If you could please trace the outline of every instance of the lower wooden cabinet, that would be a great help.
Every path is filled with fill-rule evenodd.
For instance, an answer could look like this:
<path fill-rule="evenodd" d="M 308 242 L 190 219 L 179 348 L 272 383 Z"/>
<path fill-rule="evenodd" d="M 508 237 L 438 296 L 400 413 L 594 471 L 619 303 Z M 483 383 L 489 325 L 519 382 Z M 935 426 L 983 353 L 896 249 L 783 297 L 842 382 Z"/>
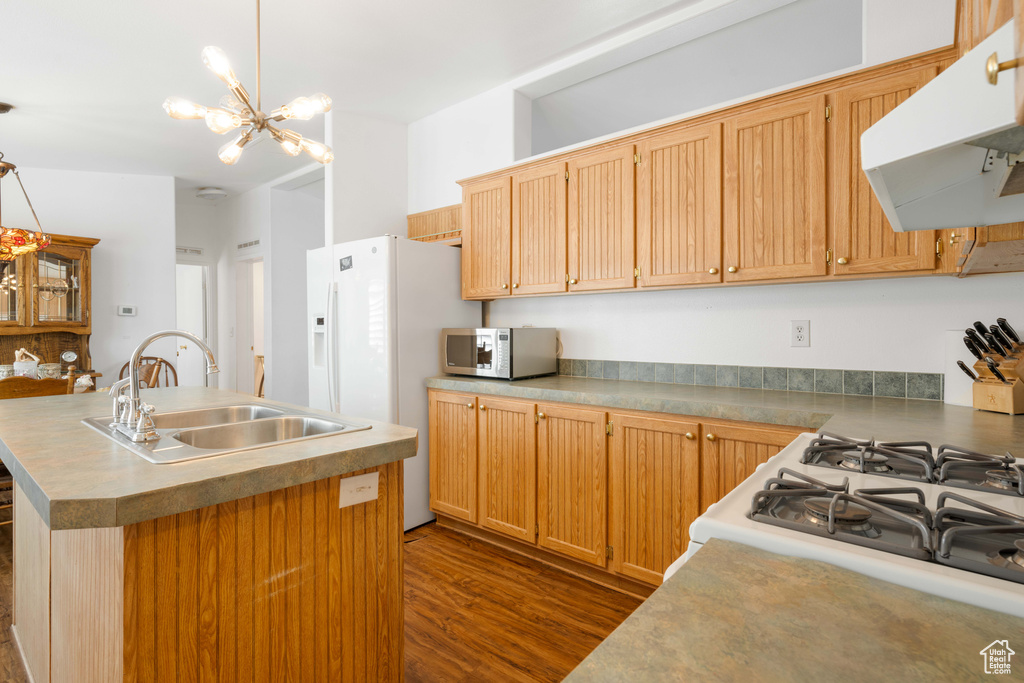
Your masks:
<path fill-rule="evenodd" d="M 538 485 L 537 499 L 539 532 L 538 541 L 540 546 L 601 567 L 605 567 L 607 540 L 607 448 L 605 412 L 570 407 L 540 404 L 538 408 Z"/>
<path fill-rule="evenodd" d="M 730 423 L 703 423 L 701 441 L 701 513 L 749 476 L 758 465 L 765 462 L 793 440 L 798 432 L 793 430 L 779 430 L 743 427 Z"/>
<path fill-rule="evenodd" d="M 481 526 L 530 543 L 536 539 L 536 494 L 537 458 L 535 422 L 536 406 L 532 403 L 494 399 L 485 395 L 478 398 L 479 409 L 478 442 L 479 446 L 480 518 Z"/>
<path fill-rule="evenodd" d="M 476 397 L 472 395 L 430 391 L 428 395 L 429 447 L 429 472 L 430 506 L 434 511 L 473 523 L 477 522 L 477 440 Z"/>
<path fill-rule="evenodd" d="M 554 553 L 604 577 L 610 574 L 647 585 L 660 585 L 664 570 L 688 548 L 688 528 L 695 518 L 804 430 L 793 427 L 748 426 L 733 422 L 709 422 L 683 416 L 625 411 L 609 413 L 602 409 L 429 390 L 430 504 L 435 513 L 529 545 L 535 554 Z"/>
<path fill-rule="evenodd" d="M 687 549 L 689 526 L 700 513 L 700 424 L 693 422 L 612 413 L 613 430 L 609 473 L 611 545 L 614 549 L 611 568 L 616 572 L 647 583 L 660 584 L 665 569 Z"/>

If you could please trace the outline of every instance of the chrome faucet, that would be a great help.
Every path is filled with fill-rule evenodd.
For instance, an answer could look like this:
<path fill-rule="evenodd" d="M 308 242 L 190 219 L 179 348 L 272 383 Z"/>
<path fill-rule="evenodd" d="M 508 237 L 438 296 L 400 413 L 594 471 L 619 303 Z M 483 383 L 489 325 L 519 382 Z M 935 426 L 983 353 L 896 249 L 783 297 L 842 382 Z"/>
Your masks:
<path fill-rule="evenodd" d="M 129 376 L 113 384 L 109 393 L 113 400 L 114 429 L 135 442 L 151 440 L 159 438 L 150 416 L 154 411 L 154 407 L 141 401 L 139 385 L 139 368 L 143 352 L 154 341 L 165 337 L 176 336 L 191 340 L 203 350 L 207 363 L 207 375 L 219 372 L 213 353 L 206 343 L 191 333 L 180 330 L 167 330 L 155 333 L 145 338 L 135 349 L 129 362 Z M 129 393 L 125 397 L 125 387 Z"/>

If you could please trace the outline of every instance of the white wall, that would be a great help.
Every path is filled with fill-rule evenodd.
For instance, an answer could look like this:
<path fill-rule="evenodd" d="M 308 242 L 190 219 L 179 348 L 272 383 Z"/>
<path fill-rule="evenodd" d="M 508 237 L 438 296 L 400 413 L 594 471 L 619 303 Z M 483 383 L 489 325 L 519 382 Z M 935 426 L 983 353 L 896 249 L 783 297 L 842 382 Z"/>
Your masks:
<path fill-rule="evenodd" d="M 46 232 L 98 238 L 102 241 L 92 251 L 92 335 L 90 345 L 94 369 L 104 374 L 99 385 L 109 385 L 141 339 L 157 330 L 174 328 L 175 317 L 175 190 L 173 177 L 84 172 L 19 167 L 20 174 Z M 9 175 L 0 185 L 3 193 L 3 225 L 35 230 L 35 224 L 15 179 Z M 173 359 L 174 341 L 161 340 L 153 345 L 146 354 Z M 115 314 L 118 304 L 137 305 L 138 316 L 122 317 Z"/>
<path fill-rule="evenodd" d="M 564 358 L 920 372 L 944 372 L 945 330 L 962 330 L 979 318 L 989 325 L 1002 316 L 1024 327 L 1024 307 L 1018 294 L 1024 290 L 1024 273 L 963 278 L 936 277 L 642 292 L 629 292 L 495 301 L 491 306 L 491 325 L 498 326 L 530 325 L 560 328 Z M 790 348 L 790 324 L 791 320 L 810 320 L 810 348 Z"/>
<path fill-rule="evenodd" d="M 306 250 L 324 247 L 324 200 L 298 190 L 287 191 L 275 189 L 271 191 L 271 256 L 269 263 L 273 285 L 268 292 L 272 323 L 266 330 L 273 352 L 273 358 L 267 357 L 265 395 L 276 400 L 308 406 L 308 376 L 306 258 Z"/>
<path fill-rule="evenodd" d="M 324 123 L 330 127 L 328 138 L 335 155 L 334 161 L 326 167 L 326 187 L 330 197 L 328 214 L 333 224 L 333 244 L 386 234 L 406 235 L 406 183 L 407 127 L 403 124 L 369 118 L 332 110 Z"/>

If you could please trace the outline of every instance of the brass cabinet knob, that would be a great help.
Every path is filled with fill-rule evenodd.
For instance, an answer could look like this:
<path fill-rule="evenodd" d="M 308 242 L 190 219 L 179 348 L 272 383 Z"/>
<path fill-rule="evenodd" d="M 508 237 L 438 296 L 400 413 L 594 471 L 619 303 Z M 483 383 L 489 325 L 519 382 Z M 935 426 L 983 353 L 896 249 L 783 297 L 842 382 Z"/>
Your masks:
<path fill-rule="evenodd" d="M 519 284 L 517 283 L 513 283 L 512 288 L 514 289 L 519 288 Z"/>
<path fill-rule="evenodd" d="M 569 282 L 569 284 L 577 284 L 577 279 L 570 279 Z"/>
<path fill-rule="evenodd" d="M 717 439 L 716 435 L 712 434 L 713 433 L 709 433 L 706 435 L 706 439 L 713 442 Z"/>
<path fill-rule="evenodd" d="M 538 412 L 537 415 L 539 419 L 545 419 L 546 417 L 545 413 L 542 412 Z"/>
<path fill-rule="evenodd" d="M 694 440 L 696 437 L 693 433 L 689 432 L 685 433 L 685 438 L 689 440 Z"/>
<path fill-rule="evenodd" d="M 848 264 L 848 259 L 845 257 L 841 257 L 837 259 L 837 264 L 841 265 L 845 265 Z"/>
<path fill-rule="evenodd" d="M 718 274 L 719 270 L 718 268 L 717 268 L 711 267 L 708 272 L 713 275 L 716 274 Z"/>
<path fill-rule="evenodd" d="M 478 408 L 482 411 L 486 411 L 486 405 L 481 404 Z"/>
<path fill-rule="evenodd" d="M 731 266 L 727 269 L 729 273 L 734 273 L 738 272 L 738 268 L 735 266 Z"/>
<path fill-rule="evenodd" d="M 509 284 L 506 283 L 502 284 L 502 289 L 508 289 L 508 285 Z"/>
<path fill-rule="evenodd" d="M 467 403 L 466 406 L 467 408 L 471 409 L 475 406 L 474 405 L 471 401 L 470 403 Z"/>

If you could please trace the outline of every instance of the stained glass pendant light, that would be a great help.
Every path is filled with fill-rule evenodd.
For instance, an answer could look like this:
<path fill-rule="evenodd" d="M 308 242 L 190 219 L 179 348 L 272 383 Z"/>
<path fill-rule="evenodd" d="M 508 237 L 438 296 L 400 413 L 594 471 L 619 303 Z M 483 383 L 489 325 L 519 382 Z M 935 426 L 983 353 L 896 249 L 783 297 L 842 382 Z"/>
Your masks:
<path fill-rule="evenodd" d="M 275 127 L 272 123 L 292 119 L 307 120 L 316 114 L 328 112 L 331 107 L 331 98 L 320 92 L 309 97 L 300 97 L 268 114 L 261 111 L 260 27 L 260 0 L 257 0 L 257 89 L 256 106 L 252 107 L 249 94 L 239 81 L 231 68 L 226 55 L 220 48 L 211 46 L 204 48 L 202 54 L 203 63 L 228 86 L 230 94 L 221 98 L 220 107 L 206 107 L 178 97 L 169 97 L 162 106 L 169 116 L 176 119 L 204 119 L 211 131 L 221 135 L 236 131 L 235 137 L 220 149 L 218 155 L 223 164 L 232 165 L 238 161 L 245 146 L 265 130 L 291 157 L 305 152 L 323 165 L 333 161 L 333 151 L 324 144 L 304 138 L 293 130 Z"/>
<path fill-rule="evenodd" d="M 2 211 L 0 211 L 0 276 L 6 270 L 7 264 L 16 259 L 20 255 L 44 249 L 50 245 L 50 236 L 43 233 L 39 221 L 16 168 L 14 164 L 3 161 L 4 154 L 0 151 L 0 181 L 11 171 L 17 179 L 39 230 L 31 231 L 3 226 L 2 221 Z"/>

